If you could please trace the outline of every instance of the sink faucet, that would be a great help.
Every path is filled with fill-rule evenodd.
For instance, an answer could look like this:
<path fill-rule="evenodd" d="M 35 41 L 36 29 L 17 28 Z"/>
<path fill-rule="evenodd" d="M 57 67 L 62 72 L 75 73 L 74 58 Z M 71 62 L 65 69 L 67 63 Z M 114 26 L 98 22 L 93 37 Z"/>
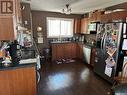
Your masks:
<path fill-rule="evenodd" d="M 58 41 L 61 42 L 62 42 L 61 36 L 59 36 Z"/>

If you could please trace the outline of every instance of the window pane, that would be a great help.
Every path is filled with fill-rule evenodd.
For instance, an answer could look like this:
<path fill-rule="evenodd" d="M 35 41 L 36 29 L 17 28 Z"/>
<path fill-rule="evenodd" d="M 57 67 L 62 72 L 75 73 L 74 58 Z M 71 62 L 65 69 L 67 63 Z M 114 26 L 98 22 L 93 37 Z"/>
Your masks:
<path fill-rule="evenodd" d="M 59 36 L 60 34 L 60 20 L 48 20 L 48 36 Z"/>
<path fill-rule="evenodd" d="M 61 36 L 67 36 L 65 35 L 71 36 L 72 34 L 71 27 L 72 29 L 71 24 L 72 24 L 71 21 L 68 21 L 64 20 L 62 21 L 61 22 Z"/>
<path fill-rule="evenodd" d="M 55 18 L 49 18 L 47 19 L 48 25 L 47 23 L 48 27 L 48 37 L 66 37 L 73 36 L 73 20 L 71 19 Z"/>

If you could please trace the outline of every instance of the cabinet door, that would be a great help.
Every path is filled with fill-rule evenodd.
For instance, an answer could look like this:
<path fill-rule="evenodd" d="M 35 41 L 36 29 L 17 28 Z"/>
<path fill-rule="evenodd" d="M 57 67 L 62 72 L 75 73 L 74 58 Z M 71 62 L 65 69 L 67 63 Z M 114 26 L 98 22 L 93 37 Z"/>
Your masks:
<path fill-rule="evenodd" d="M 97 18 L 96 16 L 96 22 L 100 22 L 101 20 L 101 15 L 104 13 L 102 12 L 97 12 L 97 16 L 96 14 Z"/>
<path fill-rule="evenodd" d="M 14 22 L 14 18 L 11 16 L 3 16 L 5 17 L 1 16 L 0 19 L 0 40 L 15 40 L 16 38 L 16 29 L 15 31 L 16 27 Z"/>
<path fill-rule="evenodd" d="M 110 15 L 112 15 L 112 20 L 125 20 L 127 16 L 127 11 L 122 11 L 118 12 L 114 12 Z"/>
<path fill-rule="evenodd" d="M 76 44 L 72 43 L 70 48 L 71 52 L 71 54 L 72 58 L 76 58 Z"/>
<path fill-rule="evenodd" d="M 81 33 L 87 32 L 85 30 L 85 18 L 83 19 L 81 19 Z"/>
<path fill-rule="evenodd" d="M 65 48 L 64 57 L 67 59 L 72 57 L 71 54 L 72 56 L 71 52 L 72 53 L 71 51 L 72 47 L 71 49 L 71 44 L 65 44 L 64 47 L 65 47 L 64 50 Z"/>
<path fill-rule="evenodd" d="M 59 44 L 58 43 L 57 48 L 56 52 L 57 50 L 56 54 L 57 52 L 56 57 L 58 59 L 63 59 L 64 57 L 64 45 L 63 44 Z"/>
<path fill-rule="evenodd" d="M 103 14 L 105 15 L 101 15 L 101 22 L 105 23 L 112 22 L 112 15 L 110 14 Z"/>
<path fill-rule="evenodd" d="M 76 57 L 81 60 L 83 59 L 83 44 L 77 44 L 77 51 L 76 55 L 78 55 Z"/>
<path fill-rule="evenodd" d="M 88 34 L 88 30 L 89 18 L 83 18 L 81 21 L 81 33 L 86 34 Z"/>
<path fill-rule="evenodd" d="M 80 52 L 79 54 L 80 50 L 79 45 L 78 43 L 76 46 L 76 56 L 79 60 Z"/>
<path fill-rule="evenodd" d="M 90 19 L 90 22 L 95 22 L 97 18 L 97 13 L 95 13 L 97 12 L 93 13 L 89 19 Z"/>
<path fill-rule="evenodd" d="M 36 95 L 36 74 L 35 67 L 30 67 L 26 68 L 22 68 L 11 70 L 0 71 L 0 95 Z"/>
<path fill-rule="evenodd" d="M 79 57 L 82 61 L 83 59 L 83 45 L 81 43 L 79 46 Z"/>
<path fill-rule="evenodd" d="M 52 47 L 52 61 L 56 60 L 57 52 L 57 46 L 53 44 Z"/>
<path fill-rule="evenodd" d="M 75 19 L 74 22 L 74 33 L 77 34 L 81 33 L 81 19 Z"/>

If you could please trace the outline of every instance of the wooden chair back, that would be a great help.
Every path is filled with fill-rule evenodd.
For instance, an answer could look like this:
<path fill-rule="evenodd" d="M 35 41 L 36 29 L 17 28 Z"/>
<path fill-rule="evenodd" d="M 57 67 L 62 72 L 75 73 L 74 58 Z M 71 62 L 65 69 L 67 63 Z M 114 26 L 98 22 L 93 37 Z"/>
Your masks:
<path fill-rule="evenodd" d="M 123 64 L 123 67 L 121 75 L 122 80 L 126 80 L 127 83 L 127 62 Z"/>

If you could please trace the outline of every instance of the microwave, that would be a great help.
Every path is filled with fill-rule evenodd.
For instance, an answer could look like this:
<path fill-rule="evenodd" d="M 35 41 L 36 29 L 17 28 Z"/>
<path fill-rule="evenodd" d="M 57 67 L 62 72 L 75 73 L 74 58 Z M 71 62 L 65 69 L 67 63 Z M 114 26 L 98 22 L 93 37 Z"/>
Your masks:
<path fill-rule="evenodd" d="M 97 30 L 97 23 L 91 23 L 89 24 L 88 25 L 88 30 L 90 34 L 96 34 Z"/>

